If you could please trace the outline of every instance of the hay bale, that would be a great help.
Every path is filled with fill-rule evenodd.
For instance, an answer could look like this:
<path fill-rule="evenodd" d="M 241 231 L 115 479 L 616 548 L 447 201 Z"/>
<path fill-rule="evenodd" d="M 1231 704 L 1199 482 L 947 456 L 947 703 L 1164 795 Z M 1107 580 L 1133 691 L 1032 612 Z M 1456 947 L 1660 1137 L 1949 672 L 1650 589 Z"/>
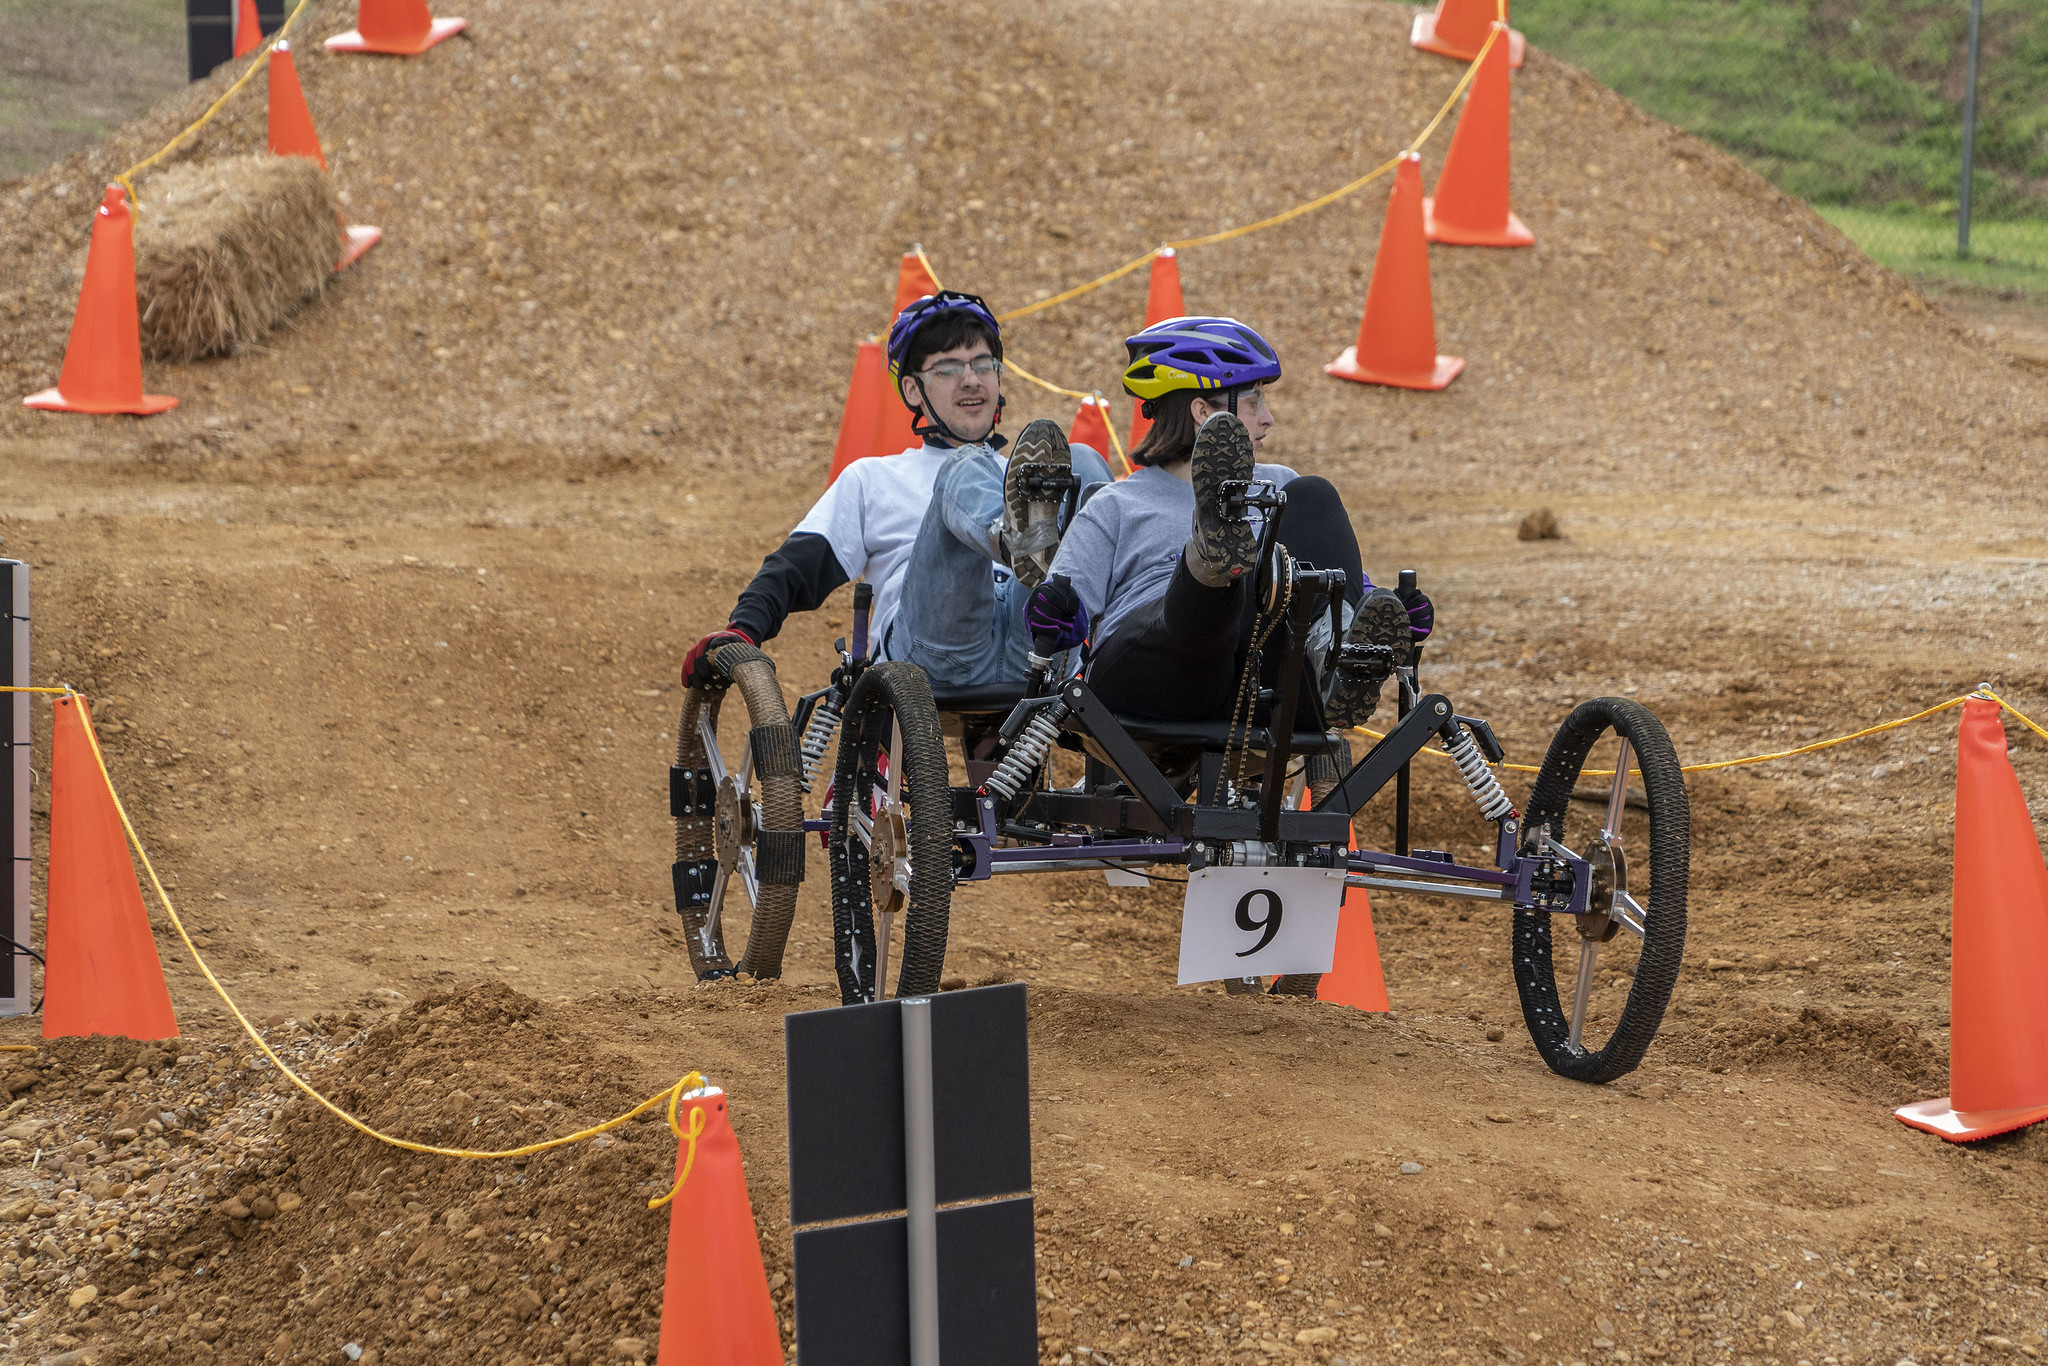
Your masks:
<path fill-rule="evenodd" d="M 233 354 L 256 342 L 325 289 L 342 246 L 337 194 L 328 174 L 309 158 L 257 154 L 179 166 L 153 178 L 136 231 L 136 266 L 142 345 L 152 358 L 184 362 L 211 355 Z"/>
<path fill-rule="evenodd" d="M 1523 541 L 1552 540 L 1562 539 L 1562 531 L 1557 519 L 1550 508 L 1542 507 L 1524 517 L 1517 531 L 1517 539 Z"/>

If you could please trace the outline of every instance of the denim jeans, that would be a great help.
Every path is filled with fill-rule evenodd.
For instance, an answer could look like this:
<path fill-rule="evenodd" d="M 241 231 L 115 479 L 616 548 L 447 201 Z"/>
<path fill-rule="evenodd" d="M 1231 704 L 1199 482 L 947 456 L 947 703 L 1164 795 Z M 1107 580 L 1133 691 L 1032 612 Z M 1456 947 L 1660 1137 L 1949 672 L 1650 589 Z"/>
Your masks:
<path fill-rule="evenodd" d="M 1031 641 L 1022 616 L 1030 593 L 997 558 L 1003 510 L 1004 460 L 987 446 L 975 445 L 955 450 L 939 474 L 905 574 L 900 607 L 886 647 L 887 657 L 910 660 L 924 669 L 936 690 L 1024 681 Z M 1072 446 L 1072 467 L 1082 483 L 1074 507 L 1111 478 L 1105 458 L 1087 446 Z"/>

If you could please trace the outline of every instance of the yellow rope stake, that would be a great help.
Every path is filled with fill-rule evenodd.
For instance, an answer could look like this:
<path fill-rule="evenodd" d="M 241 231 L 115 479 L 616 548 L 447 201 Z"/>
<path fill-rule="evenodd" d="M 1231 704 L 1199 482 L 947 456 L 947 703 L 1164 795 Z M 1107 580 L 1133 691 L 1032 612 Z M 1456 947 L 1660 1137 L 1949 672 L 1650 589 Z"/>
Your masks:
<path fill-rule="evenodd" d="M 667 1194 L 656 1200 L 650 1200 L 648 1206 L 650 1210 L 670 1203 L 680 1192 L 687 1180 L 694 1165 L 698 1139 L 706 1126 L 705 1110 L 701 1107 L 692 1111 L 690 1127 L 686 1133 L 678 1123 L 677 1112 L 682 1093 L 679 1086 L 670 1092 L 667 1122 L 669 1129 L 688 1150 L 675 1184 Z"/>
<path fill-rule="evenodd" d="M 0 1052 L 35 1052 L 39 1049 L 34 1045 L 5 1045 L 0 1047 Z"/>
<path fill-rule="evenodd" d="M 692 1164 L 699 1125 L 686 1137 L 675 1123 L 675 1110 L 686 1093 L 705 1086 L 703 1075 L 694 1070 L 625 1113 L 574 1133 L 506 1150 L 473 1150 L 418 1143 L 386 1134 L 341 1109 L 301 1077 L 270 1046 L 235 1003 L 195 947 L 136 832 L 115 787 L 93 728 L 83 727 L 97 767 L 131 845 L 163 909 L 196 965 L 257 1047 L 302 1093 L 352 1128 L 387 1145 L 421 1154 L 476 1160 L 492 1160 L 528 1156 L 580 1142 L 619 1127 L 668 1100 L 671 1129 L 690 1142 Z M 650 1204 L 650 1208 L 673 1198 L 683 1182 L 679 1179 L 667 1198 Z"/>
<path fill-rule="evenodd" d="M 181 131 L 155 153 L 113 177 L 126 190 L 130 202 L 139 214 L 140 204 L 131 178 L 149 168 L 167 156 L 214 118 L 221 108 L 249 83 L 277 43 L 285 38 L 293 24 L 311 0 L 300 0 L 279 28 L 262 47 L 253 53 L 249 66 L 200 117 Z"/>

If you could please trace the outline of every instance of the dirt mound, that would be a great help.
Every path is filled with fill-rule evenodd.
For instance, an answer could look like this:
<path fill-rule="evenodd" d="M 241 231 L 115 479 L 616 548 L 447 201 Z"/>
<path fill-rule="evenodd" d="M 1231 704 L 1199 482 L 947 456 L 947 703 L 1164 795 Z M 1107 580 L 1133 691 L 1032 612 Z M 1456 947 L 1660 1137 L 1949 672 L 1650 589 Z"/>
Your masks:
<path fill-rule="evenodd" d="M 601 1120 L 699 1066 L 730 1092 L 771 1273 L 788 1270 L 779 1016 L 836 1003 L 825 881 L 804 885 L 782 983 L 696 988 L 673 937 L 664 767 L 678 713 L 674 668 L 822 483 L 855 341 L 881 327 L 898 254 L 921 239 L 946 280 L 1013 307 L 1109 268 L 1155 242 L 1250 220 L 1353 178 L 1404 142 L 1458 74 L 1406 46 L 1410 7 L 1325 0 L 1261 10 L 1203 2 L 1175 13 L 1198 57 L 1139 4 L 961 6 L 697 4 L 682 13 L 478 0 L 469 35 L 411 63 L 327 59 L 312 40 L 352 23 L 353 6 L 316 4 L 300 65 L 351 219 L 390 234 L 302 323 L 241 360 L 150 370 L 182 407 L 148 424 L 0 411 L 5 551 L 35 564 L 37 674 L 89 689 L 127 802 L 216 971 L 289 1048 L 368 1119 L 414 1138 L 512 1144 Z M 1696 779 L 1692 931 L 1668 1036 L 1621 1086 L 1578 1088 L 1543 1070 L 1524 1034 L 1503 921 L 1486 906 L 1373 901 L 1395 1019 L 1173 987 L 1178 898 L 1072 874 L 968 887 L 953 908 L 948 978 L 1029 983 L 1045 1361 L 1509 1361 L 1930 1359 L 1997 1338 L 2043 1346 L 2028 1292 L 2047 1233 L 2037 1134 L 1966 1153 L 1903 1132 L 1885 1105 L 1939 1089 L 1952 751 L 1946 718 L 1821 755 Z M 1314 374 L 1354 334 L 1385 191 L 1181 260 L 1189 305 L 1254 318 L 1286 357 L 1273 455 L 1339 483 L 1376 579 L 1418 565 L 1439 612 L 1423 675 L 1532 762 L 1575 701 L 1615 692 L 1654 708 L 1689 763 L 1799 744 L 1945 699 L 1989 676 L 2039 710 L 2030 646 L 2048 627 L 2037 456 L 2048 441 L 2048 383 L 1955 330 L 1762 181 L 1537 51 L 1515 81 L 1515 200 L 1535 249 L 1433 255 L 1440 347 L 1471 365 L 1443 395 L 1363 389 Z M 235 1036 L 181 946 L 164 941 L 174 1001 L 197 1046 L 134 1082 L 113 1052 L 5 1073 L 28 1138 L 0 1140 L 1 1210 L 30 1202 L 0 1261 L 13 1350 L 332 1362 L 351 1342 L 389 1363 L 598 1361 L 650 1345 L 665 1218 L 643 1208 L 672 1172 L 674 1145 L 656 1124 L 516 1166 L 393 1155 L 295 1100 Z M 216 77 L 90 153 L 0 191 L 0 386 L 42 388 L 61 358 L 95 186 L 205 106 Z M 1017 361 L 1067 384 L 1109 387 L 1144 289 L 1136 277 L 1009 329 Z M 1484 830 L 1446 763 L 1417 761 L 1417 843 L 1479 857 Z M 824 680 L 843 596 L 768 645 L 792 696 Z M 244 98 L 198 138 L 193 157 L 257 145 L 262 103 Z M 1010 386 L 1012 427 L 1073 405 Z M 1599 1011 L 1628 990 L 1622 942 L 1594 983 Z M 2022 783 L 2048 792 L 2048 754 L 2015 734 Z M 1551 507 L 1567 538 L 1517 540 L 1530 508 Z"/>
<path fill-rule="evenodd" d="M 645 1209 L 673 1176 L 676 1144 L 654 1115 L 566 1151 L 487 1164 L 416 1155 L 368 1142 L 301 1097 L 275 1114 L 277 1156 L 246 1180 L 223 1177 L 210 1210 L 171 1238 L 170 1265 L 204 1271 L 164 1281 L 162 1298 L 188 1311 L 186 1323 L 149 1324 L 113 1339 L 117 1359 L 156 1360 L 205 1340 L 231 1360 L 328 1359 L 349 1342 L 363 1349 L 362 1361 L 573 1360 L 633 1359 L 637 1339 L 651 1355 L 658 1319 L 667 1216 Z M 313 1078 L 337 1103 L 372 1125 L 418 1142 L 485 1149 L 520 1147 L 623 1112 L 659 1086 L 634 1087 L 643 1066 L 609 1046 L 601 1017 L 554 1011 L 500 984 L 422 999 L 352 1039 Z"/>
<path fill-rule="evenodd" d="M 1795 1011 L 1760 1005 L 1745 1017 L 1715 1021 L 1689 1030 L 1669 1041 L 1669 1057 L 1719 1073 L 1735 1069 L 1750 1072 L 1776 1072 L 1836 1081 L 1891 1105 L 1938 1094 L 1947 1082 L 1946 1052 L 1918 1026 L 1882 1013 L 1832 1010 L 1810 1005 Z"/>

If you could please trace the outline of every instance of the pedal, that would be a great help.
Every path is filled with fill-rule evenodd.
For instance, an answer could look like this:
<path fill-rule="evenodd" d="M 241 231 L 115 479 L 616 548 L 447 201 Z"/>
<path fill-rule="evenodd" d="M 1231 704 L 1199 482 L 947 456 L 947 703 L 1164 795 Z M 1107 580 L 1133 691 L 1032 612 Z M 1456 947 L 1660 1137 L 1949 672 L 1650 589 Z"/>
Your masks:
<path fill-rule="evenodd" d="M 1243 516 L 1250 508 L 1275 509 L 1285 506 L 1286 496 L 1274 483 L 1265 480 L 1241 481 L 1224 481 L 1221 486 L 1226 508 L 1233 516 Z"/>
<path fill-rule="evenodd" d="M 1017 483 L 1029 501 L 1051 501 L 1080 487 L 1080 478 L 1069 468 L 1029 466 L 1018 474 Z"/>

